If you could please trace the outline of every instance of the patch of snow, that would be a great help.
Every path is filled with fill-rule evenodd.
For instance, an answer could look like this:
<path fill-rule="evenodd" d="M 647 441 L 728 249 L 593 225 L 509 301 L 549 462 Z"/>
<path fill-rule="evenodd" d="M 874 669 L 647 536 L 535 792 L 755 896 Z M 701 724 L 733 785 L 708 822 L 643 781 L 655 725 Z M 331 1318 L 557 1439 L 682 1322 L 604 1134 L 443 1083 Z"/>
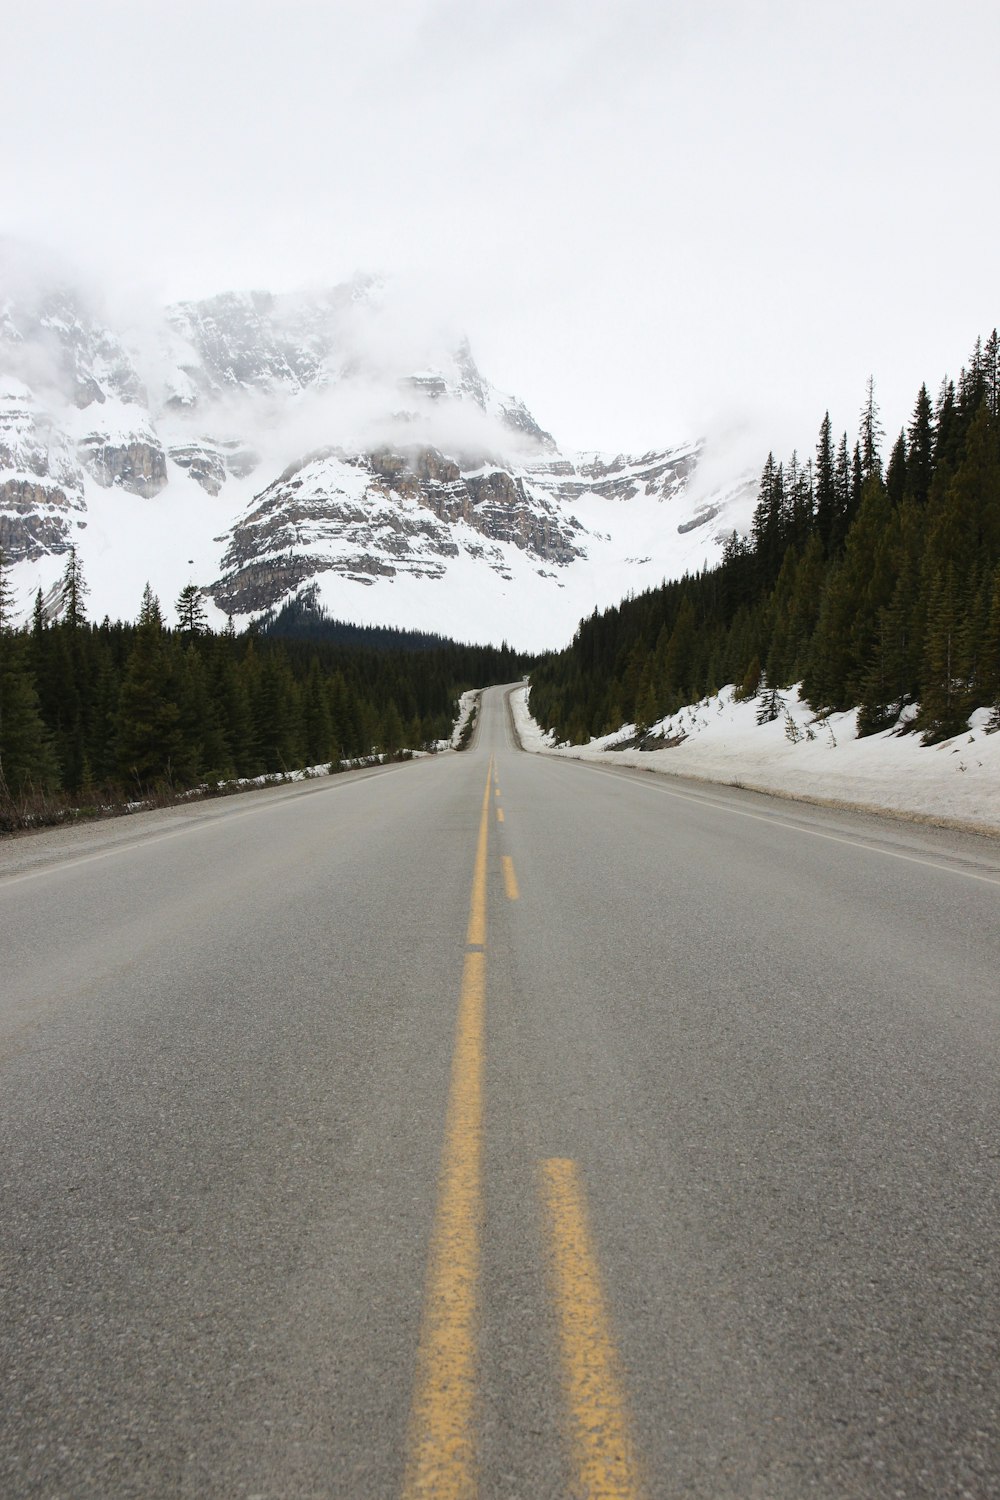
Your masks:
<path fill-rule="evenodd" d="M 474 708 L 478 705 L 481 695 L 481 689 L 471 689 L 462 693 L 459 702 L 458 716 L 455 722 L 450 741 L 446 742 L 453 749 L 457 747 L 466 724 Z"/>
<path fill-rule="evenodd" d="M 677 741 L 671 747 L 646 751 L 613 748 L 634 735 L 634 726 L 626 726 L 585 746 L 555 746 L 527 712 L 527 688 L 515 690 L 510 700 L 524 749 L 586 760 L 612 762 L 661 773 L 739 786 L 805 800 L 832 803 L 972 826 L 1000 833 L 1000 733 L 988 734 L 989 709 L 976 710 L 968 730 L 943 743 L 926 747 L 916 733 L 901 734 L 891 729 L 859 739 L 855 710 L 817 718 L 797 687 L 781 690 L 778 718 L 758 725 L 760 697 L 740 702 L 731 684 L 715 696 L 687 706 L 650 727 L 650 735 Z"/>
<path fill-rule="evenodd" d="M 125 446 L 136 441 L 160 445 L 148 411 L 143 406 L 109 397 L 102 403 L 92 403 L 81 410 L 67 409 L 62 419 L 63 430 L 78 440 L 97 435 L 107 446 Z"/>
<path fill-rule="evenodd" d="M 511 690 L 509 698 L 515 729 L 523 750 L 537 753 L 550 748 L 556 743 L 553 731 L 543 731 L 529 711 L 527 702 L 528 694 L 528 683 Z"/>

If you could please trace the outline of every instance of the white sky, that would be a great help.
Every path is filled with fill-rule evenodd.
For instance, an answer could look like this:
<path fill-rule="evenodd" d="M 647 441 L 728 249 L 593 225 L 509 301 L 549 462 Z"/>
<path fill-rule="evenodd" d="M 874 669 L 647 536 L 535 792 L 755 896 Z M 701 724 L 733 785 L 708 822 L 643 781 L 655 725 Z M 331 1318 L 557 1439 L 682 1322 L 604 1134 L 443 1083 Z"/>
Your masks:
<path fill-rule="evenodd" d="M 467 329 L 483 373 L 523 398 L 563 445 L 637 450 L 750 421 L 756 446 L 811 450 L 824 408 L 853 438 L 870 371 L 890 434 L 908 417 L 920 381 L 957 373 L 975 338 L 999 321 L 996 108 L 1000 13 L 996 0 L 867 0 L 820 6 L 807 0 L 289 0 L 87 0 L 4 0 L 0 191 L 6 229 L 98 266 L 114 288 L 171 298 L 251 285 L 281 289 L 342 280 L 358 268 L 399 273 Z"/>

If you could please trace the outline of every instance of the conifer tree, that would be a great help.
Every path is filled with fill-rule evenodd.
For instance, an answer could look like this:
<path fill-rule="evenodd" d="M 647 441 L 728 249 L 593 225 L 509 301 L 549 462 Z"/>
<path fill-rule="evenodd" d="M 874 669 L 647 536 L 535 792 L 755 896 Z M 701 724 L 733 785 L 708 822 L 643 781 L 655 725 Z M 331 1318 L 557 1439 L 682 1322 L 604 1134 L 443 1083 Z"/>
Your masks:
<path fill-rule="evenodd" d="M 766 590 L 773 584 L 780 569 L 782 552 L 787 536 L 786 499 L 783 466 L 775 461 L 773 453 L 769 453 L 762 472 L 751 532 L 753 551 L 756 561 L 757 590 Z"/>
<path fill-rule="evenodd" d="M 966 423 L 971 420 L 983 402 L 986 394 L 985 360 L 981 338 L 977 337 L 968 365 L 961 371 L 959 383 L 958 400 L 959 409 Z"/>
<path fill-rule="evenodd" d="M 181 590 L 175 605 L 180 629 L 188 635 L 201 635 L 207 631 L 207 613 L 201 592 L 195 584 L 189 583 Z"/>
<path fill-rule="evenodd" d="M 907 474 L 907 491 L 918 504 L 925 504 L 930 487 L 934 454 L 934 432 L 932 407 L 926 384 L 921 384 L 908 433 Z"/>
<path fill-rule="evenodd" d="M 940 389 L 935 411 L 934 429 L 935 433 L 934 454 L 934 464 L 939 467 L 953 464 L 957 456 L 959 433 L 954 382 L 945 379 Z"/>
<path fill-rule="evenodd" d="M 36 689 L 28 660 L 24 636 L 5 629 L 0 632 L 0 827 L 13 827 L 11 801 L 32 790 L 47 793 L 56 790 L 61 779 L 51 737 L 41 717 Z"/>
<path fill-rule="evenodd" d="M 84 579 L 82 565 L 78 557 L 75 546 L 71 545 L 60 584 L 58 598 L 61 619 L 73 630 L 84 624 L 86 617 L 84 601 L 90 590 Z"/>
<path fill-rule="evenodd" d="M 116 727 L 119 772 L 125 782 L 143 792 L 160 782 L 176 782 L 179 768 L 185 767 L 190 758 L 180 725 L 180 709 L 173 691 L 158 603 L 147 583 L 144 593 L 140 620 L 123 676 Z"/>
<path fill-rule="evenodd" d="M 816 527 L 824 550 L 827 554 L 831 552 L 836 531 L 837 501 L 835 482 L 835 459 L 830 418 L 828 410 L 822 422 L 816 451 L 815 494 Z"/>
<path fill-rule="evenodd" d="M 159 599 L 152 591 L 150 584 L 147 580 L 143 592 L 138 620 L 138 624 L 140 628 L 151 626 L 158 630 L 162 629 L 164 623 Z"/>
<path fill-rule="evenodd" d="M 788 607 L 788 656 L 784 675 L 787 683 L 801 680 L 806 667 L 809 645 L 817 623 L 824 573 L 823 549 L 818 535 L 814 533 L 809 539 L 796 567 L 794 581 Z"/>
<path fill-rule="evenodd" d="M 224 743 L 224 771 L 226 775 L 249 776 L 258 769 L 255 760 L 250 702 L 244 676 L 236 659 L 235 635 L 228 626 L 221 636 L 211 641 L 208 671 L 212 701 L 217 706 Z"/>
<path fill-rule="evenodd" d="M 960 649 L 960 636 L 963 607 L 962 590 L 953 564 L 949 563 L 944 569 L 935 573 L 931 581 L 925 635 L 920 696 L 921 706 L 917 724 L 922 731 L 925 744 L 958 734 L 967 724 L 969 706 L 965 698 Z"/>
<path fill-rule="evenodd" d="M 310 766 L 328 762 L 332 757 L 333 725 L 327 695 L 326 685 L 321 674 L 318 658 L 312 657 L 303 694 L 303 725 L 306 761 Z"/>
<path fill-rule="evenodd" d="M 862 476 L 863 481 L 875 476 L 882 477 L 882 466 L 880 454 L 880 443 L 884 435 L 874 394 L 874 377 L 869 376 L 866 388 L 866 399 L 861 414 L 859 441 Z"/>
<path fill-rule="evenodd" d="M 859 441 L 854 446 L 851 471 L 851 496 L 849 518 L 852 522 L 860 506 L 864 482 L 866 474 Z"/>
<path fill-rule="evenodd" d="M 856 591 L 851 582 L 850 571 L 846 561 L 840 561 L 829 572 L 821 596 L 817 624 L 809 649 L 803 680 L 803 688 L 806 698 L 815 709 L 845 710 L 851 706 L 847 691 L 847 684 L 853 664 L 851 649 L 851 630 L 856 602 Z"/>
<path fill-rule="evenodd" d="M 852 470 L 848 447 L 848 440 L 846 431 L 842 434 L 837 450 L 834 481 L 836 502 L 834 524 L 829 552 L 832 556 L 842 546 L 846 532 L 852 497 Z"/>
<path fill-rule="evenodd" d="M 968 430 L 964 453 L 953 471 L 947 464 L 936 470 L 928 502 L 926 549 L 929 566 L 941 572 L 951 562 L 960 578 L 967 578 L 979 562 L 991 564 L 1000 557 L 1000 427 L 990 417 L 985 406 L 981 406 Z"/>
<path fill-rule="evenodd" d="M 659 697 L 662 702 L 661 711 L 659 702 L 654 702 L 652 714 L 645 721 L 650 722 L 695 696 L 696 674 L 697 623 L 690 597 L 686 594 L 681 603 L 672 629 L 665 645 Z"/>
<path fill-rule="evenodd" d="M 387 706 L 382 715 L 381 728 L 379 739 L 383 752 L 390 757 L 398 752 L 403 747 L 403 723 L 396 704 L 393 700 Z"/>
<path fill-rule="evenodd" d="M 992 419 L 1000 419 L 1000 340 L 995 327 L 984 345 L 983 356 L 983 373 L 986 405 Z"/>
<path fill-rule="evenodd" d="M 13 624 L 13 596 L 5 554 L 0 549 L 0 828 L 17 826 L 11 802 L 31 787 L 43 793 L 55 790 L 59 780 L 58 768 L 51 739 L 42 719 L 25 636 L 15 631 Z"/>
<path fill-rule="evenodd" d="M 906 490 L 907 455 L 905 433 L 901 430 L 892 449 L 886 475 L 886 489 L 891 505 L 899 506 Z"/>
<path fill-rule="evenodd" d="M 184 649 L 180 665 L 178 698 L 179 725 L 184 745 L 185 773 L 191 780 L 215 782 L 230 779 L 235 773 L 235 766 L 223 728 L 220 708 L 210 688 L 209 676 L 196 645 L 192 642 Z"/>

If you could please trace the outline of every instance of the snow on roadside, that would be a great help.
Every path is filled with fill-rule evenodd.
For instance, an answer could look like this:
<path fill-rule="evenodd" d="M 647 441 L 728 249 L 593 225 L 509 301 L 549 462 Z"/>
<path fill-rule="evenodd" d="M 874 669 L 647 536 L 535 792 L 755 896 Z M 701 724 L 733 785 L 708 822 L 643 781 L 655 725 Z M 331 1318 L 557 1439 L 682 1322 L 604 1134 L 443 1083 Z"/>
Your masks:
<path fill-rule="evenodd" d="M 976 711 L 966 732 L 940 744 L 925 747 L 917 734 L 898 735 L 891 730 L 858 739 L 855 711 L 833 714 L 819 721 L 796 687 L 781 691 L 779 716 L 769 723 L 757 724 L 761 698 L 738 702 L 731 684 L 715 696 L 687 706 L 651 727 L 650 733 L 676 743 L 653 751 L 613 748 L 635 736 L 634 725 L 581 746 L 554 746 L 527 711 L 527 686 L 510 694 L 515 721 L 524 749 L 730 784 L 806 800 L 836 803 L 934 821 L 953 822 L 1000 834 L 1000 733 L 986 734 L 987 710 Z"/>
<path fill-rule="evenodd" d="M 544 731 L 530 713 L 527 706 L 528 683 L 511 690 L 509 698 L 516 731 L 523 750 L 535 753 L 551 749 L 555 744 L 555 737 L 553 731 Z"/>
<path fill-rule="evenodd" d="M 469 719 L 473 712 L 478 706 L 482 693 L 482 689 L 471 689 L 462 693 L 459 701 L 457 718 L 449 741 L 437 742 L 442 746 L 457 749 L 461 740 L 462 734 Z"/>

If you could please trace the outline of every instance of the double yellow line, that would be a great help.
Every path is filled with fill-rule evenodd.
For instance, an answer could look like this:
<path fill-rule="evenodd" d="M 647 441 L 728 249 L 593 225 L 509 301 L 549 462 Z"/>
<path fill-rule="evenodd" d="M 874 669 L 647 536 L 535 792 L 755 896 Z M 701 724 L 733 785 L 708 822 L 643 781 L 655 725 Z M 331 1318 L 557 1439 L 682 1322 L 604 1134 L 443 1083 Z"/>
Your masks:
<path fill-rule="evenodd" d="M 418 1353 L 403 1494 L 405 1500 L 475 1500 L 478 1488 L 475 1434 L 477 1309 L 481 1259 L 484 1060 L 488 863 L 491 787 L 499 798 L 492 755 L 482 805 L 474 870 L 435 1219 Z M 589 1232 L 585 1199 L 575 1164 L 567 1159 L 542 1162 L 539 1181 L 549 1241 L 550 1284 L 558 1312 L 561 1360 L 574 1476 L 573 1493 L 589 1500 L 638 1500 L 641 1491 L 622 1381 Z M 501 857 L 506 895 L 517 900 L 519 893 L 510 857 Z"/>

